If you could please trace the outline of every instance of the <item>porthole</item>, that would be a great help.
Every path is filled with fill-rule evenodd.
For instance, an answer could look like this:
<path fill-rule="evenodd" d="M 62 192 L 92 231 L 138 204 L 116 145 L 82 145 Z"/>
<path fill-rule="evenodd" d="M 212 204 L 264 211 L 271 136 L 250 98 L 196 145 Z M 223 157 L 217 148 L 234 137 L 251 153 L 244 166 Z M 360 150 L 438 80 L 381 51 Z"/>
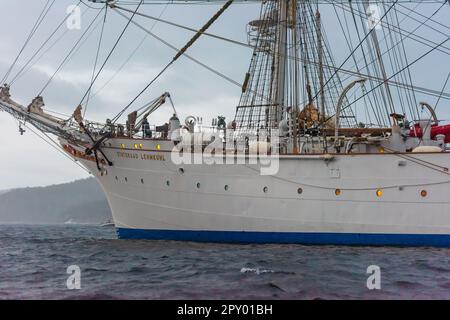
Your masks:
<path fill-rule="evenodd" d="M 263 188 L 263 192 L 266 193 L 268 193 L 269 190 L 267 186 Z"/>
<path fill-rule="evenodd" d="M 185 172 L 183 168 L 179 168 L 178 171 L 180 174 L 184 174 L 184 172 Z"/>
<path fill-rule="evenodd" d="M 381 198 L 383 195 L 383 190 L 382 189 L 378 189 L 376 192 L 377 197 Z"/>
<path fill-rule="evenodd" d="M 426 190 L 422 190 L 421 192 L 421 196 L 424 198 L 428 196 L 428 192 Z"/>
<path fill-rule="evenodd" d="M 138 149 L 138 144 L 134 144 L 134 148 L 137 149 Z"/>
<path fill-rule="evenodd" d="M 229 190 L 229 186 L 227 185 L 225 185 L 224 190 L 227 191 Z"/>
<path fill-rule="evenodd" d="M 303 189 L 302 188 L 298 188 L 297 192 L 299 195 L 303 194 Z"/>
<path fill-rule="evenodd" d="M 199 182 L 196 184 L 197 189 L 200 189 L 201 185 Z"/>
<path fill-rule="evenodd" d="M 161 145 L 159 144 L 157 144 L 156 147 L 157 150 L 160 150 L 161 149 Z"/>
<path fill-rule="evenodd" d="M 143 144 L 139 144 L 139 148 L 142 149 L 143 149 Z"/>
<path fill-rule="evenodd" d="M 141 184 L 144 184 L 144 179 L 141 178 Z"/>
<path fill-rule="evenodd" d="M 336 189 L 335 191 L 335 195 L 338 196 L 340 196 L 342 193 L 341 189 Z"/>
<path fill-rule="evenodd" d="M 170 184 L 170 181 L 168 181 L 170 180 L 166 181 L 166 184 L 169 188 Z"/>
<path fill-rule="evenodd" d="M 115 180 L 118 181 L 118 176 L 115 176 Z"/>
<path fill-rule="evenodd" d="M 125 182 L 128 182 L 128 178 L 126 176 L 125 178 Z"/>

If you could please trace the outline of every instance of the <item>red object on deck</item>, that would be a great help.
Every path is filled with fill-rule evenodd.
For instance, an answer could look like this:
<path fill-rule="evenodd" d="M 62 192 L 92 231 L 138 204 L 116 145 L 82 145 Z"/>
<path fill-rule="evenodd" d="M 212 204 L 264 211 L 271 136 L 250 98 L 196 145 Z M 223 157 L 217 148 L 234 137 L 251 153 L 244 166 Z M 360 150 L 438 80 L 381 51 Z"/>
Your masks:
<path fill-rule="evenodd" d="M 450 143 L 450 125 L 438 126 L 440 125 L 432 125 L 431 132 L 431 138 L 433 139 L 438 135 L 445 135 L 445 143 Z M 421 138 L 422 136 L 422 129 L 421 129 L 419 124 L 415 124 L 415 129 L 410 130 L 410 137 L 416 137 Z"/>

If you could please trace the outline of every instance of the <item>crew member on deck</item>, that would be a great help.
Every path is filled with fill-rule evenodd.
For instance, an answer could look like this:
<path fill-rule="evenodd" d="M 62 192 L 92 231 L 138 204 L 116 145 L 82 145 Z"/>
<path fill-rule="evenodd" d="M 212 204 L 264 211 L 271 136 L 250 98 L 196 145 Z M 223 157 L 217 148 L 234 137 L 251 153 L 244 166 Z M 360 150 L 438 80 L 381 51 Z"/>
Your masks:
<path fill-rule="evenodd" d="M 146 138 L 152 138 L 152 132 L 151 132 L 149 123 L 147 119 L 148 118 L 144 118 L 142 123 L 142 127 L 143 137 Z"/>

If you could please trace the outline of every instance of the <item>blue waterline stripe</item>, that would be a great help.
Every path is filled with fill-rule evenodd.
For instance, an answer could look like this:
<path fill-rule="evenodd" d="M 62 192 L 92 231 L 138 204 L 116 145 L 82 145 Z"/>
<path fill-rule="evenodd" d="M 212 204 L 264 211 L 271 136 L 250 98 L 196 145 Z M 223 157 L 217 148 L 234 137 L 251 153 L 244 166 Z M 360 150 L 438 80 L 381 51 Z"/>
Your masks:
<path fill-rule="evenodd" d="M 269 232 L 246 232 L 224 231 L 195 231 L 173 230 L 145 230 L 139 229 L 117 228 L 118 236 L 122 239 L 137 239 L 160 240 L 187 241 L 219 243 L 254 244 L 293 244 L 316 245 L 346 245 L 369 246 L 421 246 L 444 247 L 450 247 L 450 235 L 416 234 L 368 234 L 346 233 L 291 233 Z"/>

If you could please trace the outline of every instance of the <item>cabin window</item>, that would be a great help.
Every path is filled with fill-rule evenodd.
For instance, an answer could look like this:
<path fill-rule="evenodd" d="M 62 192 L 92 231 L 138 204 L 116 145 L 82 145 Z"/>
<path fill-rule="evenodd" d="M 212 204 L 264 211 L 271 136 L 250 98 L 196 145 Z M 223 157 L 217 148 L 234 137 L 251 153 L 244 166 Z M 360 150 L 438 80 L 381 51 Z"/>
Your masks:
<path fill-rule="evenodd" d="M 383 190 L 382 189 L 378 189 L 376 192 L 377 197 L 381 198 L 383 195 Z"/>
<path fill-rule="evenodd" d="M 169 188 L 170 184 L 170 181 L 168 180 L 167 179 L 166 184 Z"/>
<path fill-rule="evenodd" d="M 224 190 L 227 191 L 229 190 L 229 186 L 227 185 L 225 185 Z"/>
<path fill-rule="evenodd" d="M 299 195 L 303 194 L 303 189 L 302 188 L 298 188 L 297 192 Z"/>
<path fill-rule="evenodd" d="M 199 181 L 196 185 L 197 189 L 200 189 L 201 185 Z"/>
<path fill-rule="evenodd" d="M 268 193 L 269 190 L 267 186 L 263 188 L 263 192 L 266 193 Z"/>
<path fill-rule="evenodd" d="M 338 196 L 340 196 L 342 193 L 341 189 L 336 189 L 335 191 L 335 195 Z"/>
<path fill-rule="evenodd" d="M 421 192 L 421 196 L 424 198 L 428 196 L 428 192 L 426 190 L 422 190 Z"/>

